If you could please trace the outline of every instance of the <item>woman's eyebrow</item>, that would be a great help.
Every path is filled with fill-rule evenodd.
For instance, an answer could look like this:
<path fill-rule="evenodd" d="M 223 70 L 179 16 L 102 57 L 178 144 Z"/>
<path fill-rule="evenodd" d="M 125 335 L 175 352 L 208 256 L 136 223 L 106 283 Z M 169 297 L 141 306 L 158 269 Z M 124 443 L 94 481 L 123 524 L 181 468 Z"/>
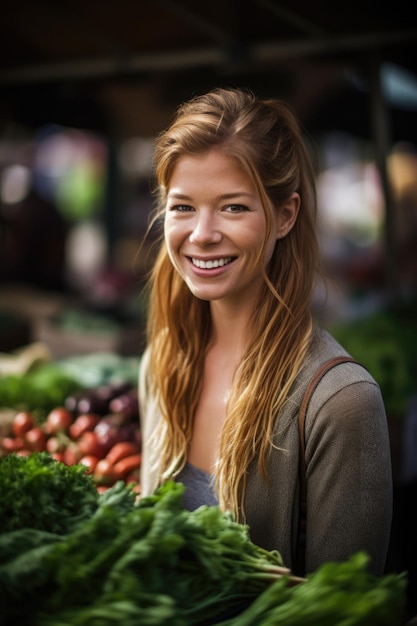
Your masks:
<path fill-rule="evenodd" d="M 254 199 L 254 194 L 244 191 L 237 191 L 218 195 L 215 198 L 216 201 L 227 200 L 245 197 L 250 199 Z M 167 193 L 167 198 L 172 198 L 184 200 L 191 200 L 193 196 L 190 196 L 184 193 L 173 191 Z"/>

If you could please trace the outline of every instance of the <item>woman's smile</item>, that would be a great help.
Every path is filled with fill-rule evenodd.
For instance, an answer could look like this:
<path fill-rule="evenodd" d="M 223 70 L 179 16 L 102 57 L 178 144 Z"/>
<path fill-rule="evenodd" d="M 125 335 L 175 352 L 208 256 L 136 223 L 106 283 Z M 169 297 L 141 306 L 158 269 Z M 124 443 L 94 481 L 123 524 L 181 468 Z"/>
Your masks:
<path fill-rule="evenodd" d="M 218 268 L 224 266 L 228 264 L 232 261 L 232 257 L 224 257 L 223 258 L 209 259 L 207 260 L 195 258 L 191 258 L 192 264 L 201 269 L 209 270 Z"/>

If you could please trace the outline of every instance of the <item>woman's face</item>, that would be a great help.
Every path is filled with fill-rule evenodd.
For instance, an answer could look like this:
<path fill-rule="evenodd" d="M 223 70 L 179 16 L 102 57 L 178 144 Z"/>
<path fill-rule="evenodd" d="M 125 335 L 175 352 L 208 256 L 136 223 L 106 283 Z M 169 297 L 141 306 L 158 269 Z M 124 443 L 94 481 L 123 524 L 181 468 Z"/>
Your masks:
<path fill-rule="evenodd" d="M 260 198 L 248 177 L 236 162 L 219 150 L 213 150 L 201 156 L 184 156 L 177 162 L 168 185 L 164 227 L 165 241 L 171 261 L 195 297 L 209 301 L 226 300 L 236 304 L 256 301 L 263 281 L 262 271 L 270 259 L 282 225 L 278 212 L 274 211 L 274 222 L 260 262 L 258 258 L 266 235 L 266 219 Z"/>

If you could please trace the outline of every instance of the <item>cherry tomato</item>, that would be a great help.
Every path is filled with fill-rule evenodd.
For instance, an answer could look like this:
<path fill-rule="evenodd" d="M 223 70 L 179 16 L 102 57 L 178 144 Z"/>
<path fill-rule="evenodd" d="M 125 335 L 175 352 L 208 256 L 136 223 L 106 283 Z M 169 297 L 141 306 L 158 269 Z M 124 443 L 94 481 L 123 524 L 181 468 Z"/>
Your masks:
<path fill-rule="evenodd" d="M 51 457 L 55 460 L 59 462 L 64 462 L 64 456 L 63 452 L 53 452 L 52 454 L 51 452 Z"/>
<path fill-rule="evenodd" d="M 92 431 L 97 425 L 100 422 L 101 418 L 99 415 L 91 413 L 86 413 L 78 416 L 75 420 L 69 427 L 69 434 L 72 439 L 76 440 L 80 438 L 82 434 L 88 431 Z"/>
<path fill-rule="evenodd" d="M 1 447 L 6 454 L 18 451 L 24 448 L 24 440 L 20 437 L 3 437 L 1 440 Z"/>
<path fill-rule="evenodd" d="M 45 446 L 47 451 L 52 455 L 56 453 L 62 453 L 65 448 L 65 444 L 61 442 L 60 438 L 56 436 L 52 436 L 47 439 Z"/>
<path fill-rule="evenodd" d="M 69 444 L 65 449 L 62 454 L 63 455 L 62 460 L 66 465 L 71 466 L 77 464 L 80 459 L 83 455 L 81 451 L 79 450 L 78 445 L 73 445 Z"/>
<path fill-rule="evenodd" d="M 105 446 L 98 436 L 94 431 L 86 431 L 81 436 L 77 443 L 82 456 L 91 455 L 95 456 L 99 458 L 103 458 L 107 450 Z"/>
<path fill-rule="evenodd" d="M 97 483 L 101 485 L 105 485 L 110 486 L 114 484 L 119 477 L 117 475 L 114 469 L 113 464 L 106 459 L 100 459 L 97 464 L 94 471 L 94 478 Z"/>
<path fill-rule="evenodd" d="M 17 455 L 22 456 L 29 456 L 31 455 L 33 451 L 24 448 L 17 451 L 16 452 Z"/>
<path fill-rule="evenodd" d="M 124 458 L 139 453 L 138 446 L 131 442 L 127 441 L 122 441 L 124 442 L 119 442 L 114 445 L 107 454 L 106 457 L 110 462 L 114 464 Z"/>
<path fill-rule="evenodd" d="M 46 435 L 40 427 L 36 426 L 26 432 L 24 437 L 24 441 L 28 449 L 34 451 L 41 452 L 46 450 Z"/>
<path fill-rule="evenodd" d="M 93 474 L 99 460 L 98 458 L 92 455 L 86 455 L 81 458 L 78 463 L 81 464 L 85 466 L 87 470 L 87 474 Z"/>
<path fill-rule="evenodd" d="M 17 437 L 21 437 L 29 430 L 35 426 L 35 421 L 31 413 L 26 411 L 22 411 L 17 413 L 14 417 L 12 423 L 12 430 L 13 434 Z"/>
<path fill-rule="evenodd" d="M 44 426 L 44 431 L 48 434 L 55 434 L 59 432 L 66 432 L 73 421 L 73 417 L 70 411 L 63 407 L 57 407 L 48 414 Z"/>

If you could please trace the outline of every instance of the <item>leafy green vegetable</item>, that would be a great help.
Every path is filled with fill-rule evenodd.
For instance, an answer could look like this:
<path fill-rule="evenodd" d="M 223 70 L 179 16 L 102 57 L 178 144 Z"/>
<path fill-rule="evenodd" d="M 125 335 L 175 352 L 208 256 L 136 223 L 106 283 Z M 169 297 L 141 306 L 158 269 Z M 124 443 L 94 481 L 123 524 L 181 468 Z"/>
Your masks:
<path fill-rule="evenodd" d="M 404 574 L 393 574 L 380 578 L 373 577 L 367 570 L 368 558 L 365 553 L 359 552 L 343 563 L 328 562 L 324 564 L 301 584 L 286 589 L 282 580 L 274 583 L 262 594 L 254 602 L 250 607 L 234 620 L 218 622 L 218 626 L 385 626 L 400 626 L 404 620 L 406 579 Z"/>
<path fill-rule="evenodd" d="M 99 508 L 110 508 L 115 510 L 120 515 L 128 514 L 134 507 L 137 496 L 134 490 L 132 483 L 127 484 L 123 481 L 119 480 L 110 488 L 99 495 Z"/>
<path fill-rule="evenodd" d="M 0 623 L 24 626 L 33 624 L 34 608 L 39 602 L 39 594 L 52 594 L 55 587 L 54 570 L 48 567 L 48 556 L 53 549 L 53 545 L 63 540 L 63 535 L 27 527 L 0 534 L 0 615 L 5 621 Z M 101 495 L 95 492 L 94 497 L 96 504 L 95 511 L 106 511 L 109 517 L 123 515 L 133 509 L 136 495 L 131 487 L 120 481 Z M 63 508 L 58 515 L 64 519 L 67 514 L 68 532 L 74 531 L 78 523 L 80 528 L 92 515 L 90 506 L 83 507 L 82 500 L 84 496 L 80 493 L 79 504 L 84 510 L 84 519 L 75 519 L 71 510 Z M 74 480 L 82 485 L 78 471 L 74 473 L 71 465 L 70 471 L 61 477 L 63 481 Z M 61 471 L 66 466 L 58 465 L 44 465 L 48 472 L 52 472 L 50 481 L 54 482 L 53 475 L 57 468 Z M 57 514 L 53 506 L 49 510 L 54 520 Z M 93 548 L 92 554 L 97 554 L 99 547 L 97 542 Z M 44 487 L 48 488 L 48 479 L 43 475 Z M 35 455 L 38 465 L 42 459 L 42 455 Z M 7 464 L 10 471 L 15 464 Z M 27 523 L 24 519 L 20 518 L 21 523 Z M 88 493 L 90 488 L 89 483 L 87 487 Z"/>
<path fill-rule="evenodd" d="M 98 506 L 92 515 L 70 533 L 57 541 L 55 536 L 44 542 L 41 550 L 34 535 L 25 538 L 23 554 L 10 553 L 6 565 L 0 568 L 0 585 L 3 589 L 3 603 L 8 613 L 23 622 L 30 615 L 37 616 L 35 624 L 54 624 L 77 623 L 75 614 L 79 614 L 79 623 L 114 623 L 114 613 L 126 612 L 120 619 L 123 623 L 158 624 L 202 624 L 205 618 L 218 614 L 219 606 L 236 606 L 256 597 L 277 574 L 287 573 L 279 554 L 266 552 L 250 542 L 246 527 L 239 525 L 228 515 L 223 515 L 217 507 L 203 507 L 197 512 L 191 513 L 182 507 L 183 484 L 167 483 L 159 491 L 129 508 L 122 495 L 127 486 L 110 489 L 100 497 Z M 20 615 L 16 616 L 16 593 L 27 600 L 20 604 Z M 120 514 L 120 500 L 126 511 Z"/>
<path fill-rule="evenodd" d="M 138 370 L 141 357 L 131 356 L 125 356 L 112 352 L 102 353 L 94 353 L 72 355 L 60 360 L 56 365 L 61 371 L 79 382 L 83 387 L 90 388 L 98 387 L 108 384 L 116 384 L 120 382 L 126 382 L 136 386 L 138 378 Z"/>
<path fill-rule="evenodd" d="M 47 413 L 57 406 L 63 405 L 67 396 L 83 388 L 80 382 L 55 363 L 40 364 L 36 369 L 25 374 L 19 375 L 14 374 L 0 377 L 0 406 L 33 412 L 41 423 Z"/>
<path fill-rule="evenodd" d="M 116 598 L 94 604 L 88 607 L 66 610 L 59 614 L 42 616 L 36 626 L 121 626 L 159 626 L 163 625 L 170 626 L 188 626 L 188 622 L 179 616 L 174 599 L 166 594 L 149 594 L 141 593 L 133 598 L 121 599 Z"/>
<path fill-rule="evenodd" d="M 163 596 L 168 592 L 175 601 L 178 615 L 189 624 L 200 624 L 203 619 L 217 614 L 219 605 L 223 602 L 232 606 L 254 597 L 268 585 L 275 574 L 288 573 L 278 553 L 265 551 L 249 541 L 247 528 L 233 521 L 230 515 L 222 514 L 217 507 L 202 507 L 192 514 L 182 507 L 183 484 L 166 483 L 153 496 L 143 499 L 128 515 L 120 516 L 103 506 L 85 524 L 53 548 L 47 557 L 48 567 L 52 567 L 56 588 L 54 595 L 48 597 L 42 608 L 45 614 L 52 615 L 62 606 L 97 607 L 121 598 L 128 601 L 131 597 L 136 604 L 142 595 Z"/>
<path fill-rule="evenodd" d="M 48 578 L 48 571 L 42 566 L 44 555 L 50 550 L 51 544 L 60 540 L 62 536 L 39 530 L 26 528 L 0 534 L 0 623 L 5 626 L 15 624 L 22 626 L 29 624 L 33 606 L 36 601 L 36 592 L 45 582 Z"/>
<path fill-rule="evenodd" d="M 55 460 L 46 452 L 34 452 L 29 457 L 10 454 L 0 459 L 0 533 L 25 528 L 30 528 L 58 534 L 65 534 L 70 532 L 79 524 L 90 517 L 97 508 L 99 497 L 92 476 L 87 474 L 85 466 L 79 465 L 68 466 Z"/>
<path fill-rule="evenodd" d="M 13 559 L 18 558 L 31 550 L 60 539 L 62 535 L 57 535 L 46 531 L 29 528 L 23 528 L 0 534 L 0 566 L 13 561 Z"/>
<path fill-rule="evenodd" d="M 366 572 L 367 557 L 359 553 L 346 563 L 328 563 L 301 583 L 284 567 L 279 552 L 267 552 L 250 541 L 247 527 L 234 521 L 231 515 L 222 513 L 218 507 L 203 506 L 192 512 L 185 510 L 182 503 L 184 488 L 182 484 L 167 482 L 152 495 L 136 502 L 130 488 L 120 482 L 99 497 L 94 511 L 66 535 L 53 534 L 42 530 L 25 529 L 6 533 L 0 538 L 0 610 L 6 624 L 25 626 L 179 626 L 282 626 L 400 626 L 403 615 L 405 576 L 393 575 L 378 580 Z"/>

